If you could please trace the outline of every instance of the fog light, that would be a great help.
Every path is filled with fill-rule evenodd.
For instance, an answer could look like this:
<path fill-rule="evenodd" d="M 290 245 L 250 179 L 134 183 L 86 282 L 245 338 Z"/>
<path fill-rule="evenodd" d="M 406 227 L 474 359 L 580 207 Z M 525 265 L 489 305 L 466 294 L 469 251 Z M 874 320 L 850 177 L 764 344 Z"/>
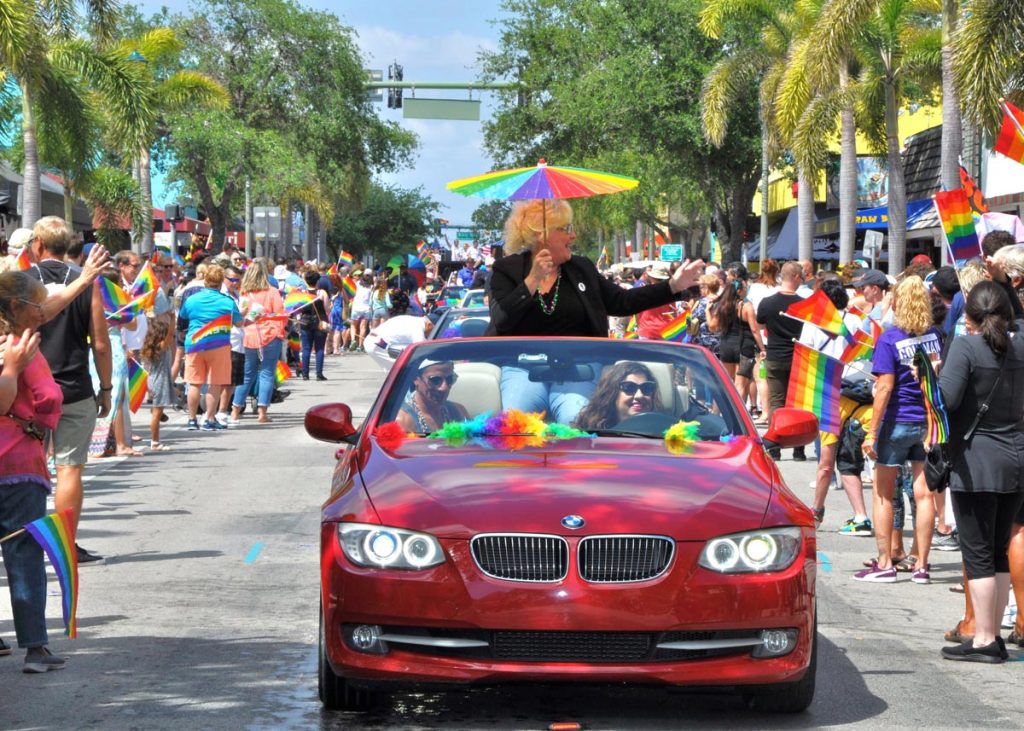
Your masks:
<path fill-rule="evenodd" d="M 788 654 L 796 647 L 798 634 L 796 629 L 771 629 L 761 631 L 761 645 L 756 648 L 753 653 L 753 657 L 779 657 Z"/>
<path fill-rule="evenodd" d="M 377 654 L 384 654 L 387 650 L 386 644 L 380 641 L 381 629 L 378 625 L 359 625 L 354 627 L 351 631 L 350 637 L 352 646 L 358 651 Z"/>

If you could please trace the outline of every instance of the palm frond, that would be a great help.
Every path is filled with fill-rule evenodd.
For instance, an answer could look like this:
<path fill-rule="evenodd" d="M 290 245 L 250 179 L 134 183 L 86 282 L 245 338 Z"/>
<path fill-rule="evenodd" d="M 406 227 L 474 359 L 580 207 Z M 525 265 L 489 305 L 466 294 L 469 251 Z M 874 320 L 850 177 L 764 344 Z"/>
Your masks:
<path fill-rule="evenodd" d="M 942 74 L 942 32 L 940 28 L 929 28 L 927 29 L 915 29 L 905 32 L 902 44 L 904 48 L 901 70 L 903 75 L 913 79 L 915 83 L 925 89 L 933 89 L 941 86 Z"/>
<path fill-rule="evenodd" d="M 968 0 L 953 40 L 954 56 L 954 75 L 966 117 L 995 135 L 998 130 L 1003 116 L 998 101 L 1000 97 L 1009 96 L 1012 91 L 1019 90 L 1024 82 L 1024 43 L 1020 31 L 1024 24 L 1024 0 Z"/>
<path fill-rule="evenodd" d="M 140 227 L 142 220 L 141 196 L 138 184 L 131 175 L 119 169 L 108 166 L 101 166 L 91 172 L 81 183 L 80 192 L 94 210 L 94 220 L 97 226 L 97 241 L 111 249 L 115 241 L 118 218 L 128 218 L 132 221 L 134 237 L 141 235 Z"/>
<path fill-rule="evenodd" d="M 172 28 L 161 27 L 150 30 L 141 37 L 135 40 L 135 49 L 151 63 L 156 63 L 164 60 L 176 58 L 184 46 Z"/>
<path fill-rule="evenodd" d="M 28 4 L 17 0 L 0 0 L 0 65 L 10 70 L 17 72 L 20 66 L 19 60 L 26 55 L 26 50 L 32 48 L 31 37 L 33 33 L 33 14 Z"/>
<path fill-rule="evenodd" d="M 156 99 L 159 106 L 164 109 L 177 107 L 183 109 L 186 105 L 222 109 L 226 109 L 230 102 L 230 96 L 221 84 L 212 78 L 202 73 L 194 71 L 179 71 L 159 84 L 156 89 Z"/>
<path fill-rule="evenodd" d="M 775 120 L 783 139 L 788 139 L 794 132 L 811 99 L 814 94 L 808 72 L 808 47 L 806 41 L 795 41 L 791 52 L 784 65 L 784 71 L 775 95 Z"/>
<path fill-rule="evenodd" d="M 828 156 L 829 142 L 835 133 L 842 104 L 843 95 L 837 89 L 816 95 L 810 102 L 796 124 L 791 140 L 791 147 L 798 168 L 812 172 L 822 170 L 825 166 Z"/>
<path fill-rule="evenodd" d="M 857 38 L 864 30 L 865 22 L 877 9 L 877 0 L 844 0 L 829 2 L 824 8 L 807 37 L 809 47 L 808 62 L 819 66 L 833 69 L 837 67 Z"/>
<path fill-rule="evenodd" d="M 873 154 L 878 157 L 885 158 L 887 151 L 887 144 L 885 122 L 885 88 L 884 79 L 878 70 L 871 67 L 863 67 L 856 83 L 859 90 L 855 107 L 855 116 L 858 129 L 865 137 Z"/>
<path fill-rule="evenodd" d="M 721 146 L 724 141 L 730 114 L 741 94 L 746 93 L 749 82 L 763 72 L 767 61 L 764 55 L 754 48 L 741 49 L 734 54 L 721 59 L 711 70 L 703 81 L 701 96 L 701 116 L 705 138 L 715 146 Z"/>

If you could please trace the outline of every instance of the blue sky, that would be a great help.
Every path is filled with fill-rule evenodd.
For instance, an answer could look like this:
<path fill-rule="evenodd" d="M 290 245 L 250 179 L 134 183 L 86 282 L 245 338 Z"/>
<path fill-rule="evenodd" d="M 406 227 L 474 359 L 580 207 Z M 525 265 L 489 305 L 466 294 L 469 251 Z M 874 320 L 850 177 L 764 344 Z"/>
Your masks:
<path fill-rule="evenodd" d="M 299 4 L 310 8 L 332 12 L 345 24 L 355 29 L 367 68 L 383 70 L 386 78 L 388 64 L 396 60 L 403 66 L 405 81 L 464 81 L 477 79 L 479 71 L 477 56 L 480 49 L 493 50 L 497 48 L 500 30 L 488 21 L 501 16 L 500 3 L 494 0 L 349 0 L 345 2 L 306 1 Z M 408 188 L 422 187 L 426 194 L 442 205 L 441 215 L 455 224 L 469 224 L 471 214 L 483 200 L 455 195 L 444 189 L 447 181 L 486 172 L 493 167 L 483 150 L 482 126 L 480 122 L 403 119 L 401 110 L 388 109 L 385 101 L 376 106 L 382 118 L 395 121 L 418 135 L 420 144 L 413 167 L 381 178 L 382 182 Z M 147 16 L 165 6 L 174 12 L 188 11 L 188 0 L 147 1 L 136 3 Z M 163 180 L 154 180 L 154 204 L 160 207 L 175 200 Z M 467 99 L 466 91 L 417 91 L 417 97 Z M 473 91 L 473 98 L 483 100 L 481 115 L 484 120 L 493 112 L 493 93 Z"/>

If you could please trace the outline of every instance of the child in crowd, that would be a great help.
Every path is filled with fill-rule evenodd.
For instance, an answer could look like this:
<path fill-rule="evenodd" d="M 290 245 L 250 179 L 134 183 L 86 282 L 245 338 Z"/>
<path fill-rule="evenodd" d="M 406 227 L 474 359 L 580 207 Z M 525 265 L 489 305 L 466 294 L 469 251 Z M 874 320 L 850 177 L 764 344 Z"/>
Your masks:
<path fill-rule="evenodd" d="M 150 429 L 151 433 L 150 449 L 154 451 L 169 451 L 169 447 L 160 441 L 160 424 L 166 407 L 174 407 L 175 399 L 171 369 L 173 354 L 173 333 L 168 322 L 163 318 L 156 318 L 151 321 L 141 350 L 142 364 L 148 373 L 148 390 L 152 400 Z"/>

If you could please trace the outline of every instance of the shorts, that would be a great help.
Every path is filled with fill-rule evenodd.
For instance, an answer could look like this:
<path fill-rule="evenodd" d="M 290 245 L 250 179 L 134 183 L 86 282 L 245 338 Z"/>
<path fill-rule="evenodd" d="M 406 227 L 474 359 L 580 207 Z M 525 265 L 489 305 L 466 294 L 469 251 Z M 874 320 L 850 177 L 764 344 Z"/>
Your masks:
<path fill-rule="evenodd" d="M 63 405 L 61 417 L 53 434 L 55 465 L 76 466 L 85 465 L 88 460 L 89 445 L 97 421 L 97 404 L 95 398 L 89 398 Z"/>
<path fill-rule="evenodd" d="M 245 370 L 245 354 L 231 351 L 231 385 L 236 387 L 244 384 Z"/>
<path fill-rule="evenodd" d="M 738 364 L 741 358 L 740 337 L 731 337 L 729 338 L 722 338 L 719 343 L 719 358 L 723 364 Z"/>
<path fill-rule="evenodd" d="M 229 345 L 212 350 L 185 354 L 185 382 L 191 385 L 230 385 L 232 381 L 232 366 L 231 351 Z"/>
<path fill-rule="evenodd" d="M 366 320 L 370 319 L 370 310 L 358 310 L 352 312 L 350 320 L 354 323 L 362 320 Z"/>
<path fill-rule="evenodd" d="M 877 464 L 882 466 L 899 467 L 906 461 L 921 462 L 925 461 L 925 453 L 923 445 L 923 440 L 926 434 L 926 425 L 922 422 L 884 422 L 876 440 Z"/>
<path fill-rule="evenodd" d="M 792 367 L 792 361 L 777 361 L 765 360 L 766 381 L 769 389 L 769 408 L 774 410 L 785 406 L 789 380 Z"/>
<path fill-rule="evenodd" d="M 753 377 L 755 362 L 755 358 L 740 355 L 736 375 L 743 378 L 752 379 Z"/>

